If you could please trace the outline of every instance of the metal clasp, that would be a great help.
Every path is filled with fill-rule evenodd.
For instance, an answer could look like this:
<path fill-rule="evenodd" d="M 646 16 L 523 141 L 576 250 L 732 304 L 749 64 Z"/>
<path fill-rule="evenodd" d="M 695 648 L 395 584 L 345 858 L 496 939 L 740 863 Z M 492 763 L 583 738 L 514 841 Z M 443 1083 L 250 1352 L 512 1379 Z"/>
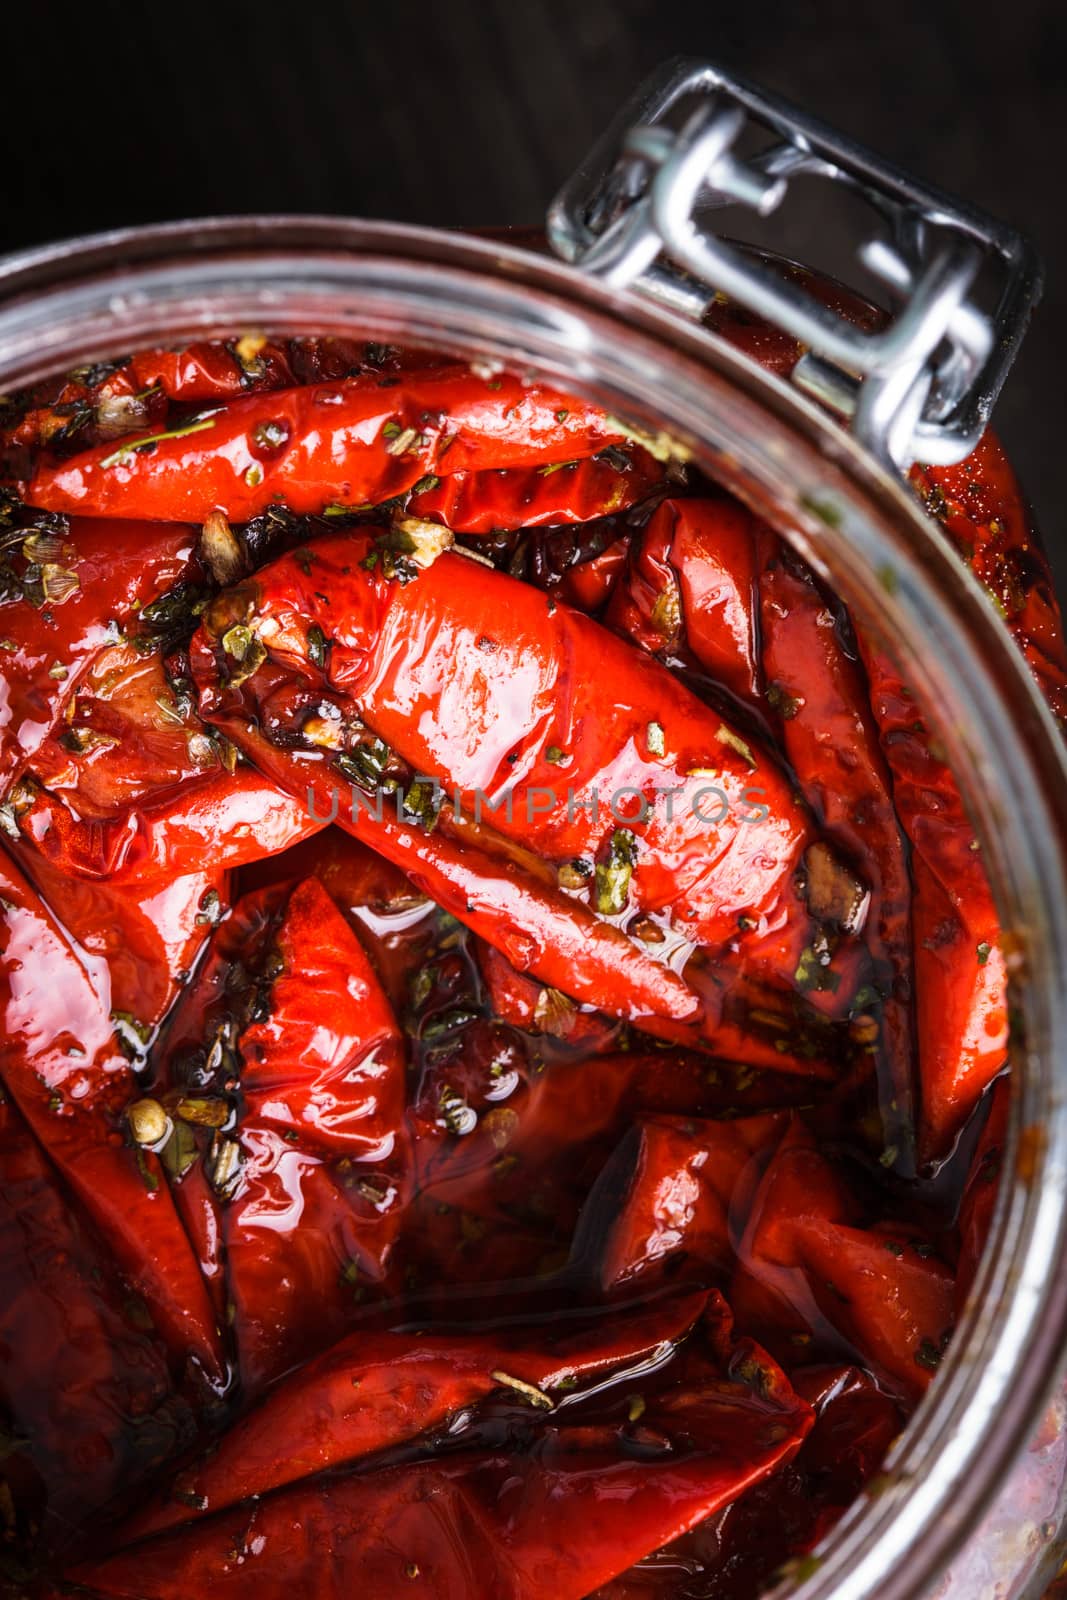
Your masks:
<path fill-rule="evenodd" d="M 851 418 L 853 431 L 876 455 L 903 471 L 915 460 L 943 465 L 959 462 L 973 449 L 986 425 L 1042 289 L 1041 267 L 1028 241 L 1014 230 L 910 177 L 796 109 L 710 64 L 682 60 L 666 64 L 639 90 L 556 198 L 548 214 L 547 235 L 558 255 L 616 286 L 637 289 L 697 319 L 719 292 L 789 333 L 806 348 L 792 375 L 796 384 Z M 848 186 L 880 215 L 889 237 L 866 240 L 858 254 L 865 267 L 888 288 L 896 309 L 876 332 L 860 328 L 709 226 L 718 209 L 737 204 L 765 217 L 780 206 L 794 177 L 808 173 Z M 972 295 L 980 275 L 993 278 L 993 309 L 981 310 Z M 737 146 L 755 127 L 771 137 L 755 154 L 742 158 Z"/>

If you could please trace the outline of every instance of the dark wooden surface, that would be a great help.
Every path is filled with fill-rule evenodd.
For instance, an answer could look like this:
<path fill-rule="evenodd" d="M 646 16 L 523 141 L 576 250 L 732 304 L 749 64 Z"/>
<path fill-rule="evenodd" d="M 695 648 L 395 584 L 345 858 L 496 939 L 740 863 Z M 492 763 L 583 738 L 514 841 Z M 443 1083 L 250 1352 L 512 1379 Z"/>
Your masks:
<path fill-rule="evenodd" d="M 715 57 L 797 101 L 912 169 L 1024 228 L 1037 240 L 1050 269 L 1047 295 L 1002 403 L 999 418 L 1038 509 L 1063 580 L 1067 580 L 1067 532 L 1061 507 L 1067 246 L 1059 162 L 1065 157 L 1067 8 L 1058 0 L 896 0 L 877 8 L 850 0 L 738 0 L 732 5 L 639 0 L 435 0 L 423 4 L 321 0 L 281 6 L 266 0 L 130 5 L 127 0 L 99 0 L 77 9 L 39 2 L 6 13 L 2 113 L 6 137 L 1 247 L 8 248 L 117 224 L 197 214 L 275 210 L 342 212 L 449 225 L 533 220 L 620 101 L 658 60 L 678 52 Z M 795 253 L 847 271 L 845 240 L 823 200 L 814 198 L 795 224 Z"/>

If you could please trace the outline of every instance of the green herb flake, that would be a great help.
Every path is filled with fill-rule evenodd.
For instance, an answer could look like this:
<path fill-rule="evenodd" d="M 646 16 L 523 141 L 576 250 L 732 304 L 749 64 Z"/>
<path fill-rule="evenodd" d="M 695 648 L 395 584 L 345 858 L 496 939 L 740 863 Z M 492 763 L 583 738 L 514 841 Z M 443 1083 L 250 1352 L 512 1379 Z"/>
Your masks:
<path fill-rule="evenodd" d="M 183 1121 L 174 1121 L 169 1139 L 159 1152 L 160 1160 L 169 1176 L 174 1179 L 180 1179 L 196 1162 L 199 1152 L 193 1129 Z"/>
<path fill-rule="evenodd" d="M 230 1107 L 226 1100 L 219 1098 L 197 1097 L 183 1097 L 176 1103 L 175 1116 L 185 1123 L 216 1129 L 224 1127 L 230 1116 Z"/>
<path fill-rule="evenodd" d="M 562 889 L 576 890 L 583 889 L 587 884 L 593 870 L 589 863 L 577 859 L 572 861 L 564 863 L 557 868 L 557 882 Z"/>
<path fill-rule="evenodd" d="M 381 783 L 385 769 L 391 758 L 391 752 L 387 744 L 378 738 L 357 745 L 350 751 L 336 757 L 335 764 L 342 774 L 362 787 L 372 789 Z"/>
<path fill-rule="evenodd" d="M 149 449 L 160 443 L 173 439 L 180 439 L 214 427 L 217 414 L 213 414 L 195 419 L 183 426 L 122 445 L 111 454 L 100 461 L 99 466 L 103 469 L 111 468 L 125 461 L 135 453 Z"/>
<path fill-rule="evenodd" d="M 489 1374 L 493 1381 L 511 1389 L 528 1403 L 537 1408 L 549 1410 L 554 1410 L 554 1403 L 550 1396 L 540 1389 L 524 1380 L 513 1376 L 501 1370 L 494 1370 Z"/>
<path fill-rule="evenodd" d="M 784 720 L 791 720 L 796 716 L 803 702 L 786 691 L 784 687 L 777 683 L 771 683 L 766 689 L 766 697 L 769 704 Z"/>
<path fill-rule="evenodd" d="M 636 861 L 636 839 L 631 831 L 617 828 L 612 836 L 607 863 L 597 865 L 595 869 L 595 907 L 600 914 L 610 916 L 619 914 L 626 908 L 633 868 Z"/>
<path fill-rule="evenodd" d="M 752 769 L 756 769 L 757 763 L 750 747 L 744 740 L 725 724 L 721 724 L 715 734 L 717 742 L 734 750 L 748 765 Z"/>
<path fill-rule="evenodd" d="M 244 624 L 236 624 L 228 629 L 222 636 L 221 643 L 225 652 L 238 662 L 243 662 L 251 646 L 254 636 L 252 630 Z"/>
<path fill-rule="evenodd" d="M 198 912 L 194 922 L 198 926 L 215 926 L 222 918 L 222 905 L 220 896 L 217 890 L 210 888 L 203 893 L 198 903 Z"/>
<path fill-rule="evenodd" d="M 320 669 L 324 669 L 326 664 L 327 642 L 322 628 L 316 624 L 312 624 L 307 630 L 306 641 L 308 658 L 312 665 Z"/>
<path fill-rule="evenodd" d="M 427 832 L 432 832 L 436 824 L 442 800 L 440 789 L 431 782 L 424 783 L 416 782 L 410 785 L 404 794 L 402 803 L 405 819 L 415 823 Z"/>
<path fill-rule="evenodd" d="M 650 617 L 651 624 L 668 644 L 676 638 L 681 628 L 682 620 L 681 598 L 677 582 L 671 574 L 665 587 L 653 605 Z"/>
<path fill-rule="evenodd" d="M 394 457 L 401 457 L 419 441 L 418 431 L 411 427 L 401 430 L 394 424 L 383 429 L 383 435 L 388 438 L 389 442 L 386 446 L 386 453 Z M 394 428 L 396 432 L 390 432 L 390 426 Z"/>
<path fill-rule="evenodd" d="M 978 944 L 976 949 L 978 965 L 984 967 L 988 962 L 992 949 L 991 943 L 983 941 Z"/>
<path fill-rule="evenodd" d="M 116 1009 L 111 1011 L 110 1020 L 115 1027 L 124 1032 L 142 1048 L 146 1047 L 151 1040 L 152 1030 L 149 1025 L 139 1020 L 130 1012 Z"/>
<path fill-rule="evenodd" d="M 806 992 L 827 992 L 836 993 L 840 983 L 840 974 L 833 971 L 829 964 L 822 961 L 813 947 L 808 945 L 803 951 L 794 974 L 794 978 L 799 987 Z"/>
<path fill-rule="evenodd" d="M 260 448 L 271 450 L 278 450 L 286 443 L 289 437 L 289 432 L 284 423 L 273 420 L 268 420 L 257 424 L 252 433 L 252 442 Z"/>
<path fill-rule="evenodd" d="M 134 1145 L 134 1150 L 136 1162 L 142 1180 L 149 1193 L 156 1193 L 159 1187 L 159 1181 L 157 1175 L 149 1168 L 144 1150 L 138 1145 Z"/>

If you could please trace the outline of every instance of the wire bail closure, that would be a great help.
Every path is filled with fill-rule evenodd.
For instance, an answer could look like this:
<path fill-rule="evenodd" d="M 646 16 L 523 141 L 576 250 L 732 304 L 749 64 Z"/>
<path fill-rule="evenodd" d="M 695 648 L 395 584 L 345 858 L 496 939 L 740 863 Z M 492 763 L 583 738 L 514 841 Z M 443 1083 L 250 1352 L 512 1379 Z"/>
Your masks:
<path fill-rule="evenodd" d="M 960 462 L 979 442 L 1043 287 L 1040 263 L 1025 236 L 918 181 L 806 115 L 711 64 L 682 60 L 667 63 L 638 91 L 557 196 L 548 213 L 547 236 L 558 255 L 614 286 L 648 294 L 681 314 L 700 320 L 717 293 L 726 296 L 793 336 L 806 349 L 793 372 L 793 382 L 852 421 L 853 432 L 878 458 L 904 472 L 915 460 L 943 466 Z M 734 204 L 766 217 L 781 206 L 793 178 L 802 174 L 830 179 L 861 195 L 887 226 L 888 238 L 868 238 L 858 258 L 889 291 L 896 308 L 882 329 L 861 329 L 712 228 L 716 211 Z M 991 266 L 997 281 L 995 308 L 989 313 L 975 305 L 970 292 Z M 772 137 L 757 153 L 742 159 L 736 147 L 754 125 Z"/>

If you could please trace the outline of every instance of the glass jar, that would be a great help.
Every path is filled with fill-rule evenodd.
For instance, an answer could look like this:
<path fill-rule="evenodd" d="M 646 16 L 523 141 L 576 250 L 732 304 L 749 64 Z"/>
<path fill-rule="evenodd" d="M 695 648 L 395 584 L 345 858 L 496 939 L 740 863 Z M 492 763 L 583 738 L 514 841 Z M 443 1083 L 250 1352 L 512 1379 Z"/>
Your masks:
<path fill-rule="evenodd" d="M 270 216 L 120 232 L 30 252 L 0 263 L 0 391 L 131 349 L 255 330 L 288 335 L 334 333 L 448 349 L 461 357 L 496 360 L 559 382 L 650 431 L 667 430 L 706 472 L 773 522 L 844 599 L 864 628 L 892 653 L 927 707 L 972 810 L 1002 919 L 1024 956 L 1025 980 L 1018 988 L 1012 1142 L 987 1255 L 937 1381 L 877 1478 L 816 1554 L 779 1591 L 814 1600 L 915 1600 L 1037 1597 L 1054 1575 L 1067 1460 L 1067 1430 L 1056 1388 L 1067 1331 L 1067 1084 L 1058 1044 L 1067 1038 L 1067 760 L 1054 724 L 994 608 L 907 488 L 812 403 L 721 340 L 667 310 L 611 290 L 570 268 L 509 244 L 408 227 Z"/>

